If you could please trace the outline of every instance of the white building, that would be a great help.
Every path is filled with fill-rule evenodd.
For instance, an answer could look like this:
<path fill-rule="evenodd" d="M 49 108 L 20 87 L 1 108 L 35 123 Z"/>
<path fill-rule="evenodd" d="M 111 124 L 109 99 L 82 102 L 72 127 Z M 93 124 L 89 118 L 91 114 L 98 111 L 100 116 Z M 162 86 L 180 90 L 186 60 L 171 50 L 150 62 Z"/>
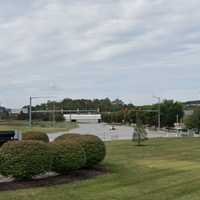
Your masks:
<path fill-rule="evenodd" d="M 97 123 L 101 122 L 101 114 L 64 114 L 64 117 L 66 121 L 82 122 Z"/>
<path fill-rule="evenodd" d="M 11 114 L 20 114 L 21 112 L 25 114 L 26 114 L 28 113 L 28 109 L 26 108 L 23 108 L 19 109 L 10 109 Z"/>

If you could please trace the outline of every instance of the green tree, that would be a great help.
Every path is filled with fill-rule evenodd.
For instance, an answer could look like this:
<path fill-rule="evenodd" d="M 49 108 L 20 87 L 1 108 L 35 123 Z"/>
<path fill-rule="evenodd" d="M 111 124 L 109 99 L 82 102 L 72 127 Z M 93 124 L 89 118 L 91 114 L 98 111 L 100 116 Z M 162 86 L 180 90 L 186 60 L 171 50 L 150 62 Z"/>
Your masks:
<path fill-rule="evenodd" d="M 183 111 L 183 107 L 182 103 L 176 102 L 175 102 L 172 100 L 164 100 L 161 104 L 161 126 L 172 127 L 174 126 L 174 122 L 175 123 L 177 119 L 177 114 L 179 118 L 179 119 L 183 118 L 184 113 Z"/>
<path fill-rule="evenodd" d="M 142 141 L 146 140 L 147 138 L 147 133 L 143 125 L 141 120 L 137 120 L 137 123 L 135 127 L 134 126 L 133 138 L 132 136 L 132 141 L 137 141 L 137 145 L 140 146 Z"/>
<path fill-rule="evenodd" d="M 184 122 L 187 128 L 192 129 L 196 129 L 199 134 L 200 130 L 200 108 L 196 108 L 193 113 L 193 114 L 189 116 L 184 119 Z"/>

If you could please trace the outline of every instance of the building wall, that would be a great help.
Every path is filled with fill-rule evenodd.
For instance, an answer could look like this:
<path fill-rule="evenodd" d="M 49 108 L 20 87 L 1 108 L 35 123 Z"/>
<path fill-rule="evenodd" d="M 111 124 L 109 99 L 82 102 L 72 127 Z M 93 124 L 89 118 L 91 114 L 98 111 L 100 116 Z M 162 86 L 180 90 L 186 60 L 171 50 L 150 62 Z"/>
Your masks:
<path fill-rule="evenodd" d="M 66 121 L 72 121 L 83 122 L 98 123 L 100 120 L 101 122 L 101 114 L 65 114 L 64 117 Z"/>

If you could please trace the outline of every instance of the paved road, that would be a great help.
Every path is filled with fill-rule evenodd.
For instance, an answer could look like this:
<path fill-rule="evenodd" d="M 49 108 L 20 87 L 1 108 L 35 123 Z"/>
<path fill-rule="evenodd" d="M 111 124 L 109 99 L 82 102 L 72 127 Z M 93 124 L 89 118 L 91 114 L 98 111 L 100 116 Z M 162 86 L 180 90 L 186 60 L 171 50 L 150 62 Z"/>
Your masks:
<path fill-rule="evenodd" d="M 102 123 L 100 124 L 87 124 L 81 123 L 79 126 L 79 128 L 76 128 L 70 131 L 70 133 L 87 134 L 91 134 L 96 135 L 105 141 L 121 139 L 132 139 L 133 129 L 132 127 L 124 126 L 115 126 L 116 128 L 116 130 L 110 130 L 110 125 Z M 169 137 L 177 137 L 177 134 L 175 133 L 170 133 L 162 131 L 148 131 L 148 137 L 150 138 Z M 57 137 L 63 134 L 63 132 L 61 133 L 54 133 L 48 134 L 50 139 L 50 141 L 52 141 Z"/>
<path fill-rule="evenodd" d="M 116 130 L 112 131 L 110 129 L 111 126 L 103 123 L 99 124 L 92 124 L 81 123 L 78 128 L 76 128 L 70 131 L 70 133 L 87 134 L 97 135 L 99 137 L 103 140 L 106 141 L 114 139 L 128 139 L 132 137 L 133 129 L 133 128 L 125 126 L 116 126 Z M 57 137 L 63 134 L 64 133 L 58 133 L 48 134 L 50 139 L 50 141 L 52 141 Z"/>

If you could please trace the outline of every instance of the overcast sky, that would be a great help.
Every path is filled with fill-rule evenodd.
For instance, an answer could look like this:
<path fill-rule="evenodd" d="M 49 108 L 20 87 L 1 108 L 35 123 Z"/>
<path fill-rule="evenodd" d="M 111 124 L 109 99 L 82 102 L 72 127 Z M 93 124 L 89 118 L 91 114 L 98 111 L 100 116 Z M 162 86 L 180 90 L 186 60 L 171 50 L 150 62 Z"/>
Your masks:
<path fill-rule="evenodd" d="M 119 98 L 127 102 L 138 104 L 154 103 L 153 95 L 182 101 L 200 98 L 200 0 L 194 0 L 16 0 L 0 0 L 0 104 L 11 107 L 18 107 L 28 103 L 28 96 L 49 95 L 74 98 L 103 98 L 108 97 L 112 99 Z"/>

